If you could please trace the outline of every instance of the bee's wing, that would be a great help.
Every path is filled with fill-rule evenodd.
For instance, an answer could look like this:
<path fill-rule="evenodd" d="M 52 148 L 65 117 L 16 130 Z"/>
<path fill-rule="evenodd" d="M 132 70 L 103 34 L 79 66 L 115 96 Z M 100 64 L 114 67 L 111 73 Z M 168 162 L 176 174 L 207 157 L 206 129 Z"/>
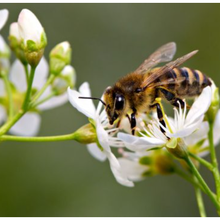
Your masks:
<path fill-rule="evenodd" d="M 197 50 L 195 50 L 177 59 L 176 60 L 169 63 L 155 71 L 153 74 L 146 78 L 142 84 L 142 88 L 144 89 L 150 85 L 150 84 L 155 82 L 155 80 L 159 78 L 161 76 L 174 68 L 175 68 L 179 66 L 183 63 L 189 59 L 199 51 Z"/>
<path fill-rule="evenodd" d="M 149 87 L 158 87 L 156 88 L 161 87 L 166 86 L 166 85 L 179 84 L 186 80 L 186 78 L 184 77 L 178 77 L 177 79 L 173 79 L 173 78 L 160 82 L 155 83 L 148 86 Z"/>
<path fill-rule="evenodd" d="M 176 46 L 175 42 L 171 42 L 164 45 L 159 48 L 144 61 L 134 72 L 139 73 L 144 73 L 148 70 L 152 68 L 158 64 L 162 62 L 168 62 L 172 60 L 174 55 L 175 55 L 176 50 Z"/>

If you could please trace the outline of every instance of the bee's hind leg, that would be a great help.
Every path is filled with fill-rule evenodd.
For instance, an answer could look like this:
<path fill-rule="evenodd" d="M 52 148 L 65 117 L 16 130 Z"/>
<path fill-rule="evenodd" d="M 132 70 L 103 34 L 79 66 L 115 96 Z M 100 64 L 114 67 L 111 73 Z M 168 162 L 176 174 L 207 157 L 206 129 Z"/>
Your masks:
<path fill-rule="evenodd" d="M 189 106 L 188 106 L 186 102 L 181 99 L 176 97 L 175 94 L 163 88 L 160 88 L 160 90 L 163 94 L 167 101 L 171 103 L 171 105 L 173 105 L 175 107 L 179 108 L 180 105 L 182 109 L 183 107 L 184 109 L 184 107 L 186 103 L 186 107 L 189 108 L 191 107 Z"/>
<path fill-rule="evenodd" d="M 152 108 L 156 107 L 157 115 L 159 120 L 162 125 L 166 128 L 166 124 L 163 118 L 164 118 L 163 115 L 163 113 L 161 107 L 159 103 L 156 103 L 152 105 L 151 108 Z M 166 135 L 165 132 L 165 131 L 160 125 L 160 129 L 162 133 Z"/>

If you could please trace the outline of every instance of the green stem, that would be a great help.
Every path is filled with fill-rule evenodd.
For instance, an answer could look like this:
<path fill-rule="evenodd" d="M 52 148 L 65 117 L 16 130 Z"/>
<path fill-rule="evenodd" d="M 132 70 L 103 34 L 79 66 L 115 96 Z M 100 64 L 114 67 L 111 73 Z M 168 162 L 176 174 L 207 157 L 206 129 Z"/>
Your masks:
<path fill-rule="evenodd" d="M 42 88 L 36 95 L 33 99 L 31 103 L 31 105 L 33 105 L 35 101 L 36 102 L 44 92 L 54 79 L 55 77 L 55 75 L 51 74 L 47 81 Z"/>
<path fill-rule="evenodd" d="M 26 78 L 26 82 L 28 86 L 29 78 L 29 73 L 28 68 L 28 64 L 25 64 L 23 65 L 24 67 Z"/>
<path fill-rule="evenodd" d="M 55 136 L 36 137 L 26 137 L 18 136 L 4 135 L 0 137 L 0 140 L 3 141 L 10 141 L 27 142 L 44 142 L 59 141 L 74 140 L 75 138 L 75 132 L 70 134 L 65 135 Z"/>
<path fill-rule="evenodd" d="M 210 198 L 216 207 L 218 211 L 220 210 L 220 206 L 216 198 L 216 197 L 210 189 L 200 174 L 195 166 L 191 160 L 187 155 L 184 159 L 190 168 L 192 172 L 196 177 L 201 185 L 204 189 L 206 193 Z"/>
<path fill-rule="evenodd" d="M 0 128 L 0 136 L 6 133 L 19 119 L 24 115 L 25 111 L 21 110 L 15 115 L 15 116 Z"/>
<path fill-rule="evenodd" d="M 52 92 L 52 93 L 43 99 L 37 102 L 30 106 L 30 109 L 34 108 L 41 104 L 45 102 L 51 98 L 56 95 L 56 92 Z"/>
<path fill-rule="evenodd" d="M 35 72 L 36 67 L 31 67 L 31 71 L 30 76 L 28 83 L 28 86 L 26 94 L 22 108 L 25 112 L 26 111 L 28 107 L 30 100 L 30 98 L 32 90 L 32 86 Z"/>
<path fill-rule="evenodd" d="M 200 188 L 199 188 L 195 186 L 194 185 L 196 197 L 199 210 L 201 218 L 202 217 L 206 217 L 206 213 L 204 204 L 201 191 Z M 194 175 L 193 177 L 195 182 L 199 182 L 198 181 Z"/>
<path fill-rule="evenodd" d="M 212 164 L 200 157 L 190 152 L 189 151 L 189 156 L 193 158 L 209 169 L 211 171 L 213 171 L 213 167 L 214 168 Z"/>
<path fill-rule="evenodd" d="M 6 90 L 8 96 L 9 104 L 9 121 L 13 116 L 14 111 L 13 100 L 12 93 L 10 84 L 8 78 L 6 74 L 2 74 L 4 75 L 2 76 L 5 84 Z"/>
<path fill-rule="evenodd" d="M 214 124 L 211 122 L 209 122 L 209 127 L 210 127 L 208 135 L 209 140 L 210 150 L 211 159 L 213 167 L 212 172 L 215 180 L 216 188 L 217 200 L 220 204 L 220 176 L 218 168 L 218 164 L 216 154 L 214 145 L 213 140 L 213 130 Z"/>

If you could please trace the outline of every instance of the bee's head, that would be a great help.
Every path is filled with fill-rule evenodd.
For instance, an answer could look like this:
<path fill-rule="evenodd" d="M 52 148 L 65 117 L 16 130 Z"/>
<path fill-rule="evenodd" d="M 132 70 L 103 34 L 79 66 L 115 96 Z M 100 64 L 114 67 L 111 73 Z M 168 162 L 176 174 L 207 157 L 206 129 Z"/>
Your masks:
<path fill-rule="evenodd" d="M 107 115 L 109 120 L 109 123 L 112 125 L 117 118 L 121 118 L 123 114 L 125 107 L 125 100 L 124 96 L 120 93 L 119 92 L 115 92 L 113 88 L 111 87 L 109 87 L 105 90 L 104 95 L 104 101 L 106 105 L 106 107 L 105 105 Z"/>

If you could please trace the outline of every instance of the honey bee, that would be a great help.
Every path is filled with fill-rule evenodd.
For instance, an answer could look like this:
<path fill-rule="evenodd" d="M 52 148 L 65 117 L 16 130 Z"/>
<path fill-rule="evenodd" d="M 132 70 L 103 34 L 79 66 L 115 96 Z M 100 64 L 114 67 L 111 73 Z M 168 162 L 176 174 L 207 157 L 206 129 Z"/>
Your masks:
<path fill-rule="evenodd" d="M 105 108 L 110 124 L 113 124 L 118 118 L 118 122 L 117 126 L 119 126 L 121 119 L 126 116 L 130 122 L 132 133 L 134 135 L 136 124 L 136 116 L 140 113 L 148 113 L 156 109 L 158 118 L 162 125 L 166 128 L 166 126 L 160 104 L 156 101 L 158 97 L 166 100 L 172 105 L 178 107 L 180 104 L 183 109 L 185 103 L 184 103 L 183 99 L 188 98 L 193 98 L 199 95 L 205 87 L 211 85 L 211 80 L 199 70 L 195 70 L 185 67 L 180 68 L 179 66 L 196 54 L 198 50 L 193 51 L 173 61 L 171 61 L 176 51 L 176 45 L 173 41 L 162 46 L 151 55 L 133 72 L 119 79 L 113 86 L 106 89 L 104 93 L 103 100 L 99 99 L 105 106 Z M 163 62 L 170 62 L 163 66 L 155 68 L 155 66 Z M 165 133 L 164 129 L 160 126 L 161 131 Z M 89 97 L 93 99 L 98 99 L 98 98 Z"/>

